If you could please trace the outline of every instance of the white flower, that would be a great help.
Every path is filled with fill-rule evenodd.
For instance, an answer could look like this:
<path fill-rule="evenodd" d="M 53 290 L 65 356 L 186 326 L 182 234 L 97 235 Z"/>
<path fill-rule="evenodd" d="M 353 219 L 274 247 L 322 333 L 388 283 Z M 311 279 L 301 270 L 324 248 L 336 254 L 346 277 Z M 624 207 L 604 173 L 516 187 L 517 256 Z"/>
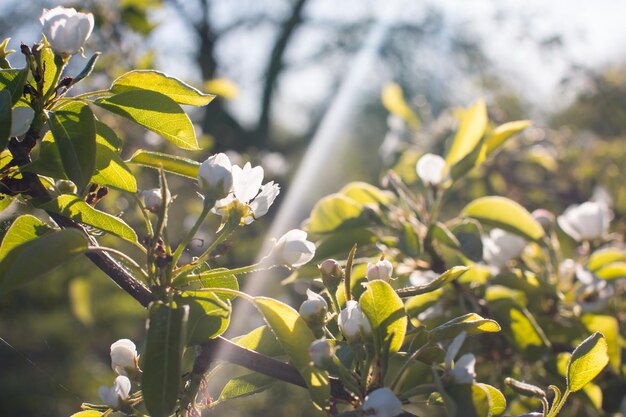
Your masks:
<path fill-rule="evenodd" d="M 66 8 L 59 6 L 51 10 L 45 9 L 39 20 L 43 26 L 43 32 L 51 47 L 55 53 L 66 55 L 71 55 L 79 52 L 82 48 L 85 41 L 89 38 L 94 26 L 94 16 L 90 13 L 79 13 L 73 8 Z"/>
<path fill-rule="evenodd" d="M 444 178 L 444 174 L 446 166 L 446 162 L 441 156 L 429 153 L 425 153 L 418 161 L 416 165 L 416 172 L 420 179 L 426 184 L 436 186 L 440 184 Z"/>
<path fill-rule="evenodd" d="M 320 325 L 324 324 L 326 314 L 328 310 L 328 305 L 325 299 L 320 295 L 308 289 L 306 292 L 308 298 L 300 305 L 299 312 L 300 316 L 309 324 Z"/>
<path fill-rule="evenodd" d="M 163 202 L 161 188 L 153 188 L 153 189 L 142 191 L 141 195 L 143 196 L 144 204 L 146 209 L 152 212 L 157 212 L 160 208 Z"/>
<path fill-rule="evenodd" d="M 130 339 L 120 339 L 111 345 L 110 349 L 111 363 L 111 367 L 118 375 L 127 376 L 127 369 L 133 369 L 137 368 L 137 364 L 138 358 L 135 344 Z"/>
<path fill-rule="evenodd" d="M 10 137 L 20 136 L 26 133 L 30 127 L 34 117 L 34 111 L 31 107 L 25 106 L 19 106 L 12 109 L 11 121 Z"/>
<path fill-rule="evenodd" d="M 324 362 L 332 357 L 333 353 L 333 349 L 330 343 L 325 339 L 320 339 L 315 341 L 311 344 L 309 348 L 309 352 L 311 359 L 313 363 L 316 367 L 323 368 Z"/>
<path fill-rule="evenodd" d="M 569 207 L 562 215 L 557 217 L 557 222 L 563 231 L 577 241 L 598 239 L 607 233 L 611 219 L 613 218 L 613 213 L 605 203 L 588 201 L 580 205 L 574 205 Z"/>
<path fill-rule="evenodd" d="M 338 317 L 338 325 L 341 332 L 349 342 L 358 342 L 362 340 L 362 336 L 368 337 L 373 333 L 369 321 L 362 311 L 360 306 L 356 300 L 348 300 L 346 303 L 346 307 L 340 313 Z"/>
<path fill-rule="evenodd" d="M 226 197 L 230 192 L 233 187 L 233 180 L 232 165 L 230 160 L 226 154 L 222 153 L 218 153 L 210 157 L 201 164 L 198 171 L 198 178 L 200 190 L 202 194 L 210 199 L 221 199 Z"/>
<path fill-rule="evenodd" d="M 100 397 L 104 402 L 105 404 L 114 409 L 120 408 L 120 402 L 128 399 L 131 387 L 131 383 L 129 379 L 125 376 L 118 376 L 115 381 L 112 387 L 104 386 L 100 386 L 98 392 Z"/>
<path fill-rule="evenodd" d="M 390 261 L 385 259 L 381 259 L 374 264 L 368 263 L 366 270 L 366 277 L 369 281 L 378 280 L 389 281 L 392 275 L 393 270 L 393 266 Z"/>
<path fill-rule="evenodd" d="M 452 366 L 454 359 L 458 353 L 467 335 L 468 334 L 464 331 L 455 337 L 449 346 L 444 359 L 445 367 L 448 372 L 448 375 L 451 376 L 455 383 L 460 384 L 472 384 L 476 375 L 475 372 L 475 364 L 476 360 L 474 355 L 470 353 L 461 356 L 457 362 Z"/>
<path fill-rule="evenodd" d="M 254 220 L 266 214 L 280 191 L 280 187 L 272 181 L 262 186 L 264 174 L 264 169 L 260 166 L 252 168 L 251 164 L 247 162 L 242 169 L 236 165 L 232 165 L 232 170 L 233 186 L 232 187 L 233 193 L 216 202 L 213 212 L 223 215 L 226 211 L 227 206 L 235 200 L 247 205 L 249 208 L 249 212 L 243 219 L 244 224 L 249 224 Z"/>
<path fill-rule="evenodd" d="M 274 252 L 278 263 L 290 267 L 298 267 L 305 264 L 311 260 L 315 253 L 315 245 L 311 242 L 307 240 L 307 233 L 298 229 L 292 229 L 284 234 L 277 242 L 274 249 Z"/>
<path fill-rule="evenodd" d="M 503 267 L 509 260 L 519 257 L 526 245 L 526 241 L 521 237 L 497 228 L 493 228 L 487 237 L 483 237 L 482 241 L 483 245 L 483 258 L 488 264 L 499 268 Z"/>
<path fill-rule="evenodd" d="M 371 392 L 366 396 L 361 408 L 366 416 L 379 417 L 394 417 L 403 413 L 402 404 L 390 388 L 384 387 L 383 388 L 379 388 Z"/>
<path fill-rule="evenodd" d="M 588 270 L 576 264 L 575 271 L 576 278 L 582 285 L 576 290 L 576 298 L 583 312 L 594 312 L 603 309 L 610 298 L 612 298 L 614 294 L 614 289 L 608 282 L 599 278 L 594 274 Z"/>

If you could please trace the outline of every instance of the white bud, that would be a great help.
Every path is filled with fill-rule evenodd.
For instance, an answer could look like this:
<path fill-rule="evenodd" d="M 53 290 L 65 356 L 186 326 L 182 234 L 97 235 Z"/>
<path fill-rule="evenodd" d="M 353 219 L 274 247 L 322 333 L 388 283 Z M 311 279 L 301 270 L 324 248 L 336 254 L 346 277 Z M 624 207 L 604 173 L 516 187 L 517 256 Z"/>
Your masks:
<path fill-rule="evenodd" d="M 315 245 L 311 242 L 307 240 L 307 233 L 298 229 L 292 229 L 284 234 L 276 243 L 274 251 L 278 263 L 290 267 L 298 267 L 305 264 L 311 260 L 315 253 Z"/>
<path fill-rule="evenodd" d="M 364 415 L 375 417 L 394 417 L 403 413 L 402 404 L 390 388 L 382 387 L 384 388 L 379 388 L 371 392 L 366 396 L 361 408 L 363 409 Z"/>
<path fill-rule="evenodd" d="M 562 215 L 557 217 L 557 222 L 563 231 L 577 241 L 598 239 L 602 237 L 608 232 L 609 224 L 613 217 L 613 213 L 604 202 L 597 202 L 589 201 L 579 205 L 570 206 Z"/>
<path fill-rule="evenodd" d="M 374 264 L 368 263 L 366 271 L 366 277 L 369 281 L 378 280 L 389 281 L 392 275 L 393 270 L 393 266 L 390 261 L 383 259 L 378 261 Z"/>
<path fill-rule="evenodd" d="M 367 337 L 371 336 L 372 332 L 371 326 L 368 319 L 363 313 L 360 306 L 356 300 L 348 300 L 346 303 L 346 307 L 340 313 L 338 317 L 338 325 L 341 332 L 349 342 L 358 342 L 362 341 L 362 336 Z"/>
<path fill-rule="evenodd" d="M 158 212 L 160 209 L 163 202 L 162 193 L 160 188 L 149 189 L 141 192 L 144 203 L 146 209 L 152 212 Z"/>
<path fill-rule="evenodd" d="M 233 182 L 232 165 L 227 155 L 223 153 L 219 153 L 210 157 L 200 165 L 198 173 L 198 179 L 201 193 L 213 199 L 221 199 L 227 196 L 233 187 Z"/>
<path fill-rule="evenodd" d="M 323 368 L 326 360 L 331 358 L 333 354 L 333 349 L 330 343 L 325 339 L 320 339 L 315 341 L 310 345 L 309 349 L 309 353 L 312 361 L 315 366 L 319 368 Z"/>
<path fill-rule="evenodd" d="M 491 265 L 500 268 L 504 266 L 509 260 L 519 257 L 523 251 L 526 245 L 526 241 L 521 237 L 497 228 L 493 228 L 488 237 L 483 237 L 483 257 L 486 262 Z"/>
<path fill-rule="evenodd" d="M 314 325 L 323 325 L 325 321 L 325 317 L 328 310 L 328 305 L 325 299 L 320 295 L 308 289 L 306 291 L 308 299 L 301 304 L 299 311 L 300 316 L 309 324 Z"/>
<path fill-rule="evenodd" d="M 114 371 L 120 375 L 124 376 L 128 376 L 127 369 L 136 369 L 137 367 L 138 358 L 135 344 L 130 339 L 120 339 L 111 345 L 110 350 L 111 362 L 111 366 Z"/>
<path fill-rule="evenodd" d="M 23 106 L 19 106 L 12 109 L 11 119 L 11 123 L 10 136 L 13 137 L 24 135 L 28 130 L 34 118 L 34 111 L 31 107 Z"/>
<path fill-rule="evenodd" d="M 105 404 L 114 409 L 118 409 L 123 401 L 128 399 L 131 387 L 131 381 L 125 376 L 118 376 L 115 381 L 112 387 L 104 386 L 100 386 L 98 392 L 100 397 L 104 402 Z"/>
<path fill-rule="evenodd" d="M 446 164 L 445 160 L 441 156 L 429 153 L 422 156 L 418 161 L 416 165 L 416 172 L 420 179 L 426 184 L 435 186 L 440 184 L 444 178 L 444 175 Z"/>
<path fill-rule="evenodd" d="M 40 21 L 43 26 L 43 33 L 45 36 L 54 52 L 63 55 L 71 55 L 79 52 L 82 48 L 84 43 L 90 36 L 94 26 L 94 16 L 90 13 L 79 13 L 73 8 L 66 8 L 59 6 L 51 10 L 44 9 Z"/>

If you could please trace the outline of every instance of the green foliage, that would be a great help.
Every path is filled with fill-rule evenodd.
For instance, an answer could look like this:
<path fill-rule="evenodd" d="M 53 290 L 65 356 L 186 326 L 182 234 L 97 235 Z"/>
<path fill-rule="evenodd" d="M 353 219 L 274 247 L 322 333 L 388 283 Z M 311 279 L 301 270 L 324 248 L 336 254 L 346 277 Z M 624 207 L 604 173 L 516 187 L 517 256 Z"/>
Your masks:
<path fill-rule="evenodd" d="M 608 351 L 606 339 L 602 333 L 596 332 L 583 341 L 573 352 L 567 367 L 567 386 L 570 391 L 575 392 L 581 389 L 595 378 L 605 367 L 609 361 Z"/>

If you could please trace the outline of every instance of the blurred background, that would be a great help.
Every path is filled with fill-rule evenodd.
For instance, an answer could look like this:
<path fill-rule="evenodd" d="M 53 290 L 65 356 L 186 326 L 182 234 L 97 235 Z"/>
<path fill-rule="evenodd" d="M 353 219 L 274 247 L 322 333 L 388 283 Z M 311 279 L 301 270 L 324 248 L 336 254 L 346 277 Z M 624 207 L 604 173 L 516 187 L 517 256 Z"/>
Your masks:
<path fill-rule="evenodd" d="M 456 128 L 455 109 L 485 98 L 493 124 L 530 118 L 534 126 L 473 174 L 445 205 L 451 214 L 475 195 L 504 194 L 532 209 L 543 207 L 558 213 L 571 204 L 583 202 L 595 195 L 609 200 L 619 219 L 625 219 L 626 109 L 626 29 L 623 24 L 626 3 L 603 0 L 580 2 L 557 1 L 425 0 L 343 0 L 110 0 L 76 1 L 3 0 L 0 6 L 0 40 L 11 36 L 10 47 L 19 51 L 19 44 L 40 41 L 40 10 L 61 5 L 94 13 L 96 25 L 82 59 L 75 59 L 67 73 L 76 74 L 95 50 L 103 53 L 93 74 L 81 87 L 85 90 L 108 88 L 113 79 L 131 69 L 155 68 L 219 96 L 204 109 L 189 109 L 203 150 L 196 152 L 175 151 L 163 138 L 117 119 L 108 120 L 124 141 L 125 159 L 138 149 L 173 152 L 198 161 L 218 151 L 228 152 L 234 162 L 250 160 L 265 167 L 265 178 L 281 184 L 281 195 L 268 215 L 240 233 L 220 263 L 239 266 L 254 261 L 267 238 L 299 225 L 319 198 L 354 180 L 377 182 L 384 170 L 394 167 L 408 184 L 415 182 L 414 161 L 426 151 L 442 154 Z M 81 402 L 97 402 L 97 386 L 113 381 L 108 358 L 109 344 L 120 338 L 131 338 L 141 346 L 146 312 L 83 258 L 28 287 L 0 297 L 0 416 L 67 416 L 78 410 Z M 211 416 L 315 415 L 301 410 L 306 392 L 280 384 L 278 389 L 217 408 Z M 177 178 L 169 179 L 178 197 L 173 208 L 174 240 L 191 226 L 201 208 L 193 183 Z M 381 100 L 381 91 L 391 82 L 398 83 L 417 117 L 413 126 L 394 127 Z M 123 216 L 130 224 L 141 225 L 131 197 L 114 192 L 101 203 L 101 208 Z M 285 275 L 278 272 L 249 291 L 298 299 L 301 289 L 279 285 Z M 155 172 L 136 170 L 142 190 L 158 185 Z M 207 225 L 195 243 L 199 252 L 216 221 Z M 14 67 L 23 67 L 23 57 L 17 52 L 9 59 Z M 241 328 L 254 326 L 241 318 Z M 626 224 L 613 225 L 623 234 Z M 135 256 L 133 248 L 120 248 Z"/>

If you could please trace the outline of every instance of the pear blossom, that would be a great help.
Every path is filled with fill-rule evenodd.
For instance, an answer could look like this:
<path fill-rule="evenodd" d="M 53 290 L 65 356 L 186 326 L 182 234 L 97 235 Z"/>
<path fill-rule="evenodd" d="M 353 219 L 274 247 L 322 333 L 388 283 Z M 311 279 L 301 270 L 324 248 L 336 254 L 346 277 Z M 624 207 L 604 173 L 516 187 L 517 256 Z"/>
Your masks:
<path fill-rule="evenodd" d="M 242 220 L 245 224 L 249 224 L 256 219 L 266 214 L 281 190 L 279 185 L 271 181 L 263 185 L 264 171 L 260 165 L 253 168 L 248 161 L 242 169 L 236 165 L 232 165 L 232 193 L 216 202 L 213 212 L 223 215 L 226 211 L 227 206 L 235 200 L 248 206 L 249 212 Z"/>
<path fill-rule="evenodd" d="M 314 341 L 309 348 L 309 353 L 311 357 L 312 362 L 316 367 L 323 368 L 325 360 L 332 358 L 333 352 L 333 348 L 329 342 L 325 339 L 320 339 Z"/>
<path fill-rule="evenodd" d="M 583 312 L 594 312 L 603 309 L 608 301 L 614 294 L 614 288 L 605 280 L 599 278 L 590 271 L 576 264 L 575 271 L 575 277 L 582 285 L 576 289 L 576 298 Z"/>
<path fill-rule="evenodd" d="M 416 165 L 416 172 L 419 177 L 426 185 L 437 186 L 444 180 L 444 175 L 446 166 L 446 162 L 441 156 L 429 153 L 425 153 L 418 161 Z"/>
<path fill-rule="evenodd" d="M 300 316 L 308 323 L 314 325 L 323 325 L 325 321 L 325 317 L 328 310 L 328 305 L 325 299 L 320 295 L 308 289 L 306 292 L 308 298 L 300 305 L 299 312 Z"/>
<path fill-rule="evenodd" d="M 307 233 L 298 229 L 292 229 L 284 234 L 277 242 L 274 249 L 274 253 L 279 264 L 291 267 L 298 267 L 305 264 L 311 260 L 315 253 L 315 245 L 311 242 L 307 240 Z"/>
<path fill-rule="evenodd" d="M 154 188 L 149 190 L 145 190 L 141 193 L 144 203 L 146 209 L 152 212 L 157 212 L 160 208 L 162 204 L 163 200 L 162 195 L 162 190 L 159 188 Z"/>
<path fill-rule="evenodd" d="M 136 369 L 138 365 L 138 357 L 135 344 L 130 339 L 120 339 L 111 345 L 110 349 L 111 363 L 112 369 L 119 375 L 124 376 L 128 376 L 127 369 Z"/>
<path fill-rule="evenodd" d="M 456 357 L 467 335 L 466 331 L 463 331 L 453 339 L 446 353 L 444 361 L 446 370 L 455 383 L 460 384 L 472 384 L 476 375 L 475 372 L 476 357 L 471 353 L 462 355 L 452 366 L 455 357 Z"/>
<path fill-rule="evenodd" d="M 392 390 L 386 387 L 382 387 L 370 392 L 365 398 L 361 407 L 364 415 L 375 417 L 395 417 L 405 412 L 401 409 L 402 404 Z"/>
<path fill-rule="evenodd" d="M 78 12 L 73 8 L 66 8 L 59 6 L 49 10 L 44 8 L 40 21 L 43 26 L 43 32 L 53 51 L 58 54 L 65 55 L 72 55 L 78 52 L 82 49 L 84 43 L 90 36 L 94 27 L 94 16 L 90 13 L 82 13 Z"/>
<path fill-rule="evenodd" d="M 589 201 L 578 205 L 574 205 L 567 208 L 563 214 L 557 217 L 557 221 L 562 230 L 576 241 L 589 240 L 600 238 L 608 232 L 609 224 L 613 217 L 613 213 L 605 203 Z"/>
<path fill-rule="evenodd" d="M 366 277 L 369 281 L 378 280 L 389 281 L 392 275 L 393 270 L 393 266 L 389 260 L 382 259 L 373 264 L 369 263 L 368 262 L 366 270 Z"/>
<path fill-rule="evenodd" d="M 362 341 L 362 336 L 369 337 L 372 333 L 372 329 L 368 319 L 363 313 L 361 308 L 357 301 L 353 300 L 348 300 L 346 303 L 346 307 L 341 311 L 338 317 L 338 325 L 341 332 L 348 342 L 358 342 Z"/>
<path fill-rule="evenodd" d="M 31 107 L 25 106 L 18 106 L 13 109 L 11 113 L 11 123 L 10 136 L 13 137 L 24 135 L 28 130 L 34 118 L 34 111 Z"/>
<path fill-rule="evenodd" d="M 337 261 L 333 259 L 327 259 L 318 265 L 321 275 L 322 281 L 327 288 L 336 288 L 340 283 L 343 278 L 344 274 L 343 270 Z"/>
<path fill-rule="evenodd" d="M 232 165 L 230 160 L 226 154 L 222 153 L 218 153 L 210 157 L 201 164 L 198 171 L 198 180 L 201 193 L 209 199 L 221 199 L 227 197 L 233 186 L 233 180 Z"/>
<path fill-rule="evenodd" d="M 523 251 L 526 245 L 526 241 L 521 237 L 497 228 L 493 228 L 488 236 L 482 238 L 483 248 L 483 258 L 488 264 L 499 268 L 503 267 L 509 260 L 519 257 Z"/>
<path fill-rule="evenodd" d="M 121 405 L 122 402 L 128 399 L 131 387 L 131 383 L 128 377 L 124 376 L 118 376 L 115 381 L 112 387 L 104 386 L 99 386 L 98 394 L 105 404 L 114 409 L 118 409 Z"/>

